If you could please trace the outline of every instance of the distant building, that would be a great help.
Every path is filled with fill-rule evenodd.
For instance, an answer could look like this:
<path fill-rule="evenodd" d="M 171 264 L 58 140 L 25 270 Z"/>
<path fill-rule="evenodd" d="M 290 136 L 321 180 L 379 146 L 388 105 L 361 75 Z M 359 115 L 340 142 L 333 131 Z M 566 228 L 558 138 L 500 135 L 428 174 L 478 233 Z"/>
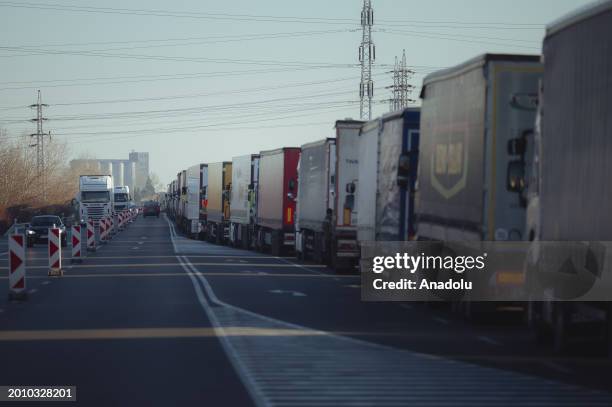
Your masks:
<path fill-rule="evenodd" d="M 70 162 L 71 168 L 94 168 L 102 174 L 109 174 L 113 176 L 114 186 L 127 185 L 132 193 L 137 189 L 143 189 L 149 176 L 149 152 L 133 152 L 129 153 L 128 159 L 75 159 Z"/>

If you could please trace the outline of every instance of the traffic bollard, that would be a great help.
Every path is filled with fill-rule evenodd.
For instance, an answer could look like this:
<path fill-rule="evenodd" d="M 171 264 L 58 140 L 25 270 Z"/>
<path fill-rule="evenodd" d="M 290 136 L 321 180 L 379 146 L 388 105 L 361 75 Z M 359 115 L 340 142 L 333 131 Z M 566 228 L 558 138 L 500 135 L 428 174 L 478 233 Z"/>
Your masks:
<path fill-rule="evenodd" d="M 87 250 L 94 251 L 96 251 L 95 230 L 94 225 L 94 221 L 90 218 L 87 222 Z"/>
<path fill-rule="evenodd" d="M 48 276 L 62 276 L 63 272 L 61 264 L 61 231 L 58 227 L 53 227 L 48 229 L 48 253 L 49 267 Z"/>
<path fill-rule="evenodd" d="M 78 262 L 82 262 L 83 253 L 81 249 L 81 225 L 72 225 L 71 242 L 71 263 Z"/>
<path fill-rule="evenodd" d="M 25 238 L 23 234 L 13 234 L 9 236 L 9 254 L 8 258 L 9 264 L 9 300 L 27 300 L 26 285 L 25 245 Z"/>

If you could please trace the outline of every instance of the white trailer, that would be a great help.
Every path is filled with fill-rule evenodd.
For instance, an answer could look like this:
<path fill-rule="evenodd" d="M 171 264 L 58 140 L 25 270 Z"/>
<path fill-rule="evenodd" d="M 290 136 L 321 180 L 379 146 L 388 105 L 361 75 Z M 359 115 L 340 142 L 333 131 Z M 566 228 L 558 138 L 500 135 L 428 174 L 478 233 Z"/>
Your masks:
<path fill-rule="evenodd" d="M 249 248 L 253 239 L 254 227 L 256 212 L 256 196 L 260 156 L 251 154 L 232 158 L 232 179 L 230 197 L 230 231 L 229 240 L 231 245 L 237 246 L 245 248 Z"/>

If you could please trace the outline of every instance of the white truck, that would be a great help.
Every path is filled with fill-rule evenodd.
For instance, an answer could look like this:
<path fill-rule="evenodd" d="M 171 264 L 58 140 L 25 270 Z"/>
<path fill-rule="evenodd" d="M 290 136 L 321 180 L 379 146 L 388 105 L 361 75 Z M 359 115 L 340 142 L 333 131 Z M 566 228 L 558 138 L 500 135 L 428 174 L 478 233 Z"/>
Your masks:
<path fill-rule="evenodd" d="M 105 216 L 111 216 L 113 208 L 114 195 L 113 194 L 113 179 L 111 175 L 81 175 L 79 182 L 79 191 L 76 200 L 78 204 L 80 219 L 85 221 L 91 218 L 96 225 L 101 218 Z"/>
<path fill-rule="evenodd" d="M 130 193 L 129 186 L 115 186 L 114 188 L 113 203 L 114 211 L 118 212 L 130 209 L 132 200 Z"/>
<path fill-rule="evenodd" d="M 232 181 L 230 195 L 230 231 L 229 240 L 231 245 L 249 249 L 250 244 L 253 240 L 255 216 L 256 216 L 256 197 L 260 156 L 256 154 L 251 154 L 232 158 Z"/>
<path fill-rule="evenodd" d="M 328 263 L 337 271 L 354 269 L 359 259 L 359 248 L 357 242 L 357 231 L 358 209 L 356 203 L 357 188 L 359 173 L 359 136 L 363 122 L 350 119 L 336 121 L 336 138 L 323 140 L 302 146 L 302 153 L 299 166 L 299 182 L 301 186 L 298 192 L 298 199 L 296 211 L 296 255 L 305 258 L 312 257 L 317 261 Z"/>

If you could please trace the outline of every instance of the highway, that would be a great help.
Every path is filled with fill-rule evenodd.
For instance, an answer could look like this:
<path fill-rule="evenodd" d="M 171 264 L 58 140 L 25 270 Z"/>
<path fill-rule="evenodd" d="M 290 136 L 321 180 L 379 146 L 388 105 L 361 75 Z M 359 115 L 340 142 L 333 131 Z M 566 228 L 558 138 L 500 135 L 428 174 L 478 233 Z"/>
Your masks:
<path fill-rule="evenodd" d="M 582 349 L 561 357 L 535 344 L 527 328 L 510 320 L 492 324 L 467 323 L 445 309 L 410 303 L 367 303 L 360 300 L 359 275 L 335 274 L 326 267 L 187 239 L 162 214 L 162 218 L 140 218 L 79 264 L 70 264 L 68 249 L 64 253 L 64 277 L 47 277 L 46 245 L 40 244 L 27 251 L 27 302 L 8 302 L 6 239 L 0 244 L 0 295 L 0 385 L 72 385 L 77 387 L 77 404 L 91 406 L 132 405 L 283 406 L 404 406 L 411 405 L 520 406 L 612 406 L 612 362 Z"/>

